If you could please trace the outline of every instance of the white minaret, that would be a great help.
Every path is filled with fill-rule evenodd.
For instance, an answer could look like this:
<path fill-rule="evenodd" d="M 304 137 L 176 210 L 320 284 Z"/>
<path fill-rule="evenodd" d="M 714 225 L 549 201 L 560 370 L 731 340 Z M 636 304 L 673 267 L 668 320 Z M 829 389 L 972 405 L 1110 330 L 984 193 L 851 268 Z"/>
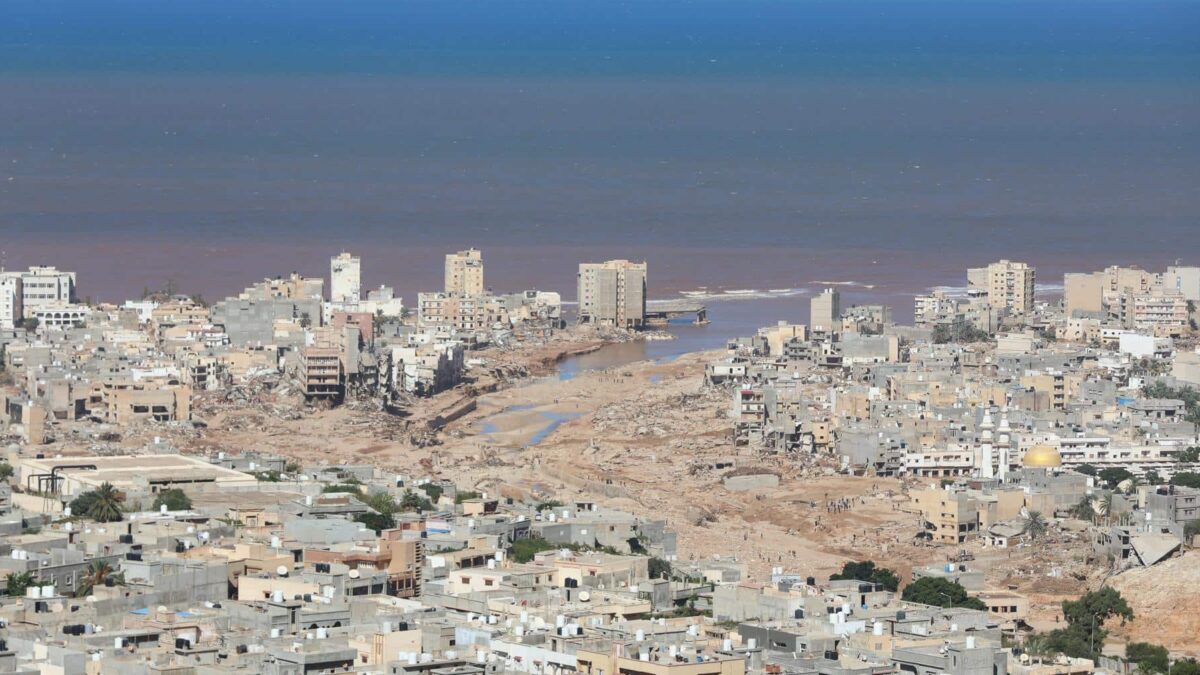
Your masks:
<path fill-rule="evenodd" d="M 330 265 L 331 273 L 330 298 L 333 303 L 357 304 L 361 297 L 360 268 L 360 258 L 343 251 L 338 255 L 331 258 Z"/>
<path fill-rule="evenodd" d="M 1009 471 L 1011 460 L 1010 454 L 1011 448 L 1011 428 L 1008 421 L 1005 409 L 1002 413 L 1000 424 L 997 432 L 998 436 L 996 444 L 999 452 L 999 475 L 1001 479 L 1006 478 Z"/>
<path fill-rule="evenodd" d="M 979 455 L 977 462 L 981 478 L 991 478 L 995 476 L 994 468 L 993 435 L 994 424 L 989 409 L 985 409 L 984 415 L 980 424 L 979 449 Z"/>

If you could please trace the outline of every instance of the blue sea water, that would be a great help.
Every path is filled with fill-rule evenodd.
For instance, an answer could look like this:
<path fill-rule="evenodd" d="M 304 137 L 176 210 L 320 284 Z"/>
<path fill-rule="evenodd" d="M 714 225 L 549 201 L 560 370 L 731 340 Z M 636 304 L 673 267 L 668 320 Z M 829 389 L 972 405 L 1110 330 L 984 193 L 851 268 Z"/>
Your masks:
<path fill-rule="evenodd" d="M 1032 261 L 1043 283 L 1059 283 L 1062 272 L 1129 262 L 1151 267 L 1200 257 L 1195 238 L 1200 206 L 1200 3 L 1171 0 L 854 0 L 634 0 L 430 0 L 150 2 L 146 0 L 6 0 L 0 14 L 0 265 L 54 264 L 79 271 L 81 294 L 113 301 L 172 280 L 179 289 L 220 298 L 268 274 L 327 274 L 328 256 L 344 248 L 362 255 L 366 285 L 391 284 L 407 298 L 440 285 L 442 252 L 471 246 L 484 247 L 488 285 L 500 291 L 541 286 L 573 298 L 577 262 L 617 256 L 649 260 L 651 296 L 668 298 L 690 289 L 817 289 L 822 281 L 850 281 L 844 302 L 890 302 L 903 319 L 914 294 L 934 285 L 962 285 L 965 268 L 1002 257 Z M 804 320 L 808 294 L 714 305 L 709 328 L 678 327 L 681 340 L 647 347 L 663 358 L 692 343 L 710 345 L 777 319 Z"/>

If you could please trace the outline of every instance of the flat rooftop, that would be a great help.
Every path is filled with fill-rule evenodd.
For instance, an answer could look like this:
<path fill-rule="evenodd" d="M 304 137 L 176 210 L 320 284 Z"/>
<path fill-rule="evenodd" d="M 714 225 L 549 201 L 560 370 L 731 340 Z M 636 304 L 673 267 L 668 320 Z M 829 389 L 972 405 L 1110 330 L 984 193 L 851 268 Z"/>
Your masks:
<path fill-rule="evenodd" d="M 88 484 L 108 482 L 119 488 L 136 484 L 140 480 L 146 480 L 152 483 L 183 483 L 210 482 L 231 486 L 253 486 L 258 483 L 252 475 L 212 464 L 202 459 L 178 454 L 161 454 L 155 455 L 105 456 L 75 456 L 37 459 L 24 457 L 20 462 L 22 480 L 33 474 L 50 473 L 54 468 L 78 465 L 94 465 L 96 469 L 64 469 L 58 473 L 72 480 Z"/>

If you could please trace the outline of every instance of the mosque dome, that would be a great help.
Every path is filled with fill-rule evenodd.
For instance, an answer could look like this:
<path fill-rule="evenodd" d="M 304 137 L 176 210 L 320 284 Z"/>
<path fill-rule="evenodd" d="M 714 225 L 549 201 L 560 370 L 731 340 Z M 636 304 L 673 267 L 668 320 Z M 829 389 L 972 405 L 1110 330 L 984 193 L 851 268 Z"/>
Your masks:
<path fill-rule="evenodd" d="M 1024 455 L 1023 464 L 1026 467 L 1045 468 L 1056 468 L 1062 466 L 1062 459 L 1060 453 L 1054 447 L 1043 444 L 1039 444 L 1030 448 Z"/>

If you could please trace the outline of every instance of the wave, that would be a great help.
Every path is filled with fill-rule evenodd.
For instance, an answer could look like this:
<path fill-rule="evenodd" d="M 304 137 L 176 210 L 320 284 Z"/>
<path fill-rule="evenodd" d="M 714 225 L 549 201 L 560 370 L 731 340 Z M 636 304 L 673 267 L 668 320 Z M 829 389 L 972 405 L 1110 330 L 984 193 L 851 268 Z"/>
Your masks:
<path fill-rule="evenodd" d="M 859 287 L 867 289 L 872 289 L 876 288 L 876 285 L 852 280 L 842 281 L 819 280 L 815 280 L 810 283 L 826 286 L 846 286 Z"/>
<path fill-rule="evenodd" d="M 692 300 L 719 301 L 783 298 L 796 296 L 811 293 L 811 289 L 803 287 L 797 288 L 757 289 L 729 289 L 719 290 L 699 289 L 687 291 L 680 291 L 680 295 Z"/>
<path fill-rule="evenodd" d="M 929 293 L 943 293 L 946 297 L 954 299 L 963 299 L 967 297 L 970 290 L 969 286 L 946 286 L 932 286 L 927 289 Z"/>

